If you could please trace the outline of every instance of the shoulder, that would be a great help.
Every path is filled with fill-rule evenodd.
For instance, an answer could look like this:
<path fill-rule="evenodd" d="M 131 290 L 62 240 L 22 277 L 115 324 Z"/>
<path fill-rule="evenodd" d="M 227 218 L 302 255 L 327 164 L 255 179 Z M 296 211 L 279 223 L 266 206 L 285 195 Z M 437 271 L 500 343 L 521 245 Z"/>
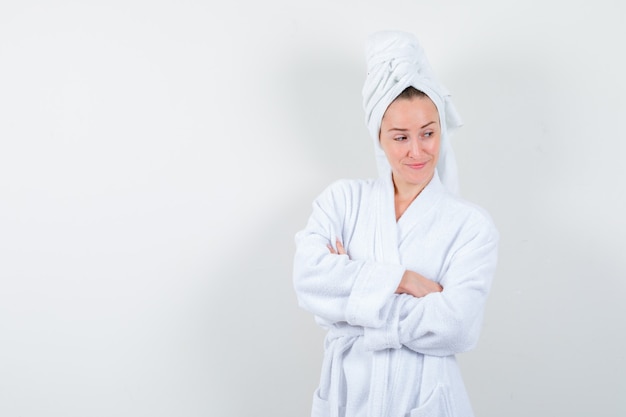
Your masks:
<path fill-rule="evenodd" d="M 339 179 L 333 182 L 326 187 L 326 190 L 330 190 L 340 192 L 359 192 L 366 191 L 374 186 L 376 180 L 372 179 L 347 179 Z"/>
<path fill-rule="evenodd" d="M 452 222 L 456 224 L 457 229 L 463 234 L 476 237 L 480 236 L 484 239 L 497 241 L 499 238 L 499 233 L 493 219 L 487 210 L 480 206 L 461 197 L 446 193 L 441 201 L 443 212 Z"/>
<path fill-rule="evenodd" d="M 328 185 L 320 194 L 317 198 L 316 201 L 320 202 L 345 203 L 355 202 L 370 194 L 374 188 L 376 181 L 372 179 L 339 179 Z"/>
<path fill-rule="evenodd" d="M 355 218 L 364 210 L 362 209 L 369 206 L 363 202 L 370 199 L 375 182 L 370 180 L 343 179 L 332 182 L 314 199 L 312 206 L 312 219 L 324 223 L 328 218 L 341 224 L 351 224 Z M 339 231 L 341 226 L 337 226 Z"/>

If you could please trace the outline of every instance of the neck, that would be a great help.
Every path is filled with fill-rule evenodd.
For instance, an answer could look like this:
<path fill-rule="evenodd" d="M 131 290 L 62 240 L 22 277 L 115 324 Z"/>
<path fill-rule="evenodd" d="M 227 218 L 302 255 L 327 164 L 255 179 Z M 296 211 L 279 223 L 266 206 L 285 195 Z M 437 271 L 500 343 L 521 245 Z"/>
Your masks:
<path fill-rule="evenodd" d="M 396 221 L 399 219 L 410 205 L 424 189 L 428 183 L 416 185 L 414 184 L 404 184 L 397 181 L 392 176 L 394 187 L 394 203 L 395 207 Z"/>
<path fill-rule="evenodd" d="M 394 193 L 396 200 L 412 202 L 422 191 L 430 181 L 432 177 L 429 180 L 422 184 L 410 184 L 397 181 L 392 173 L 392 179 L 394 186 Z"/>

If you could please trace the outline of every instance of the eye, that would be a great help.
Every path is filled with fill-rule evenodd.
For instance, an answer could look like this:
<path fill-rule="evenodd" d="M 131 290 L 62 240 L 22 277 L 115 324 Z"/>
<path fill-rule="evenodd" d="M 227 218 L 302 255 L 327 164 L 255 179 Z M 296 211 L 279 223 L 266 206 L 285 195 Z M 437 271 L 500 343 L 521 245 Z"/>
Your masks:
<path fill-rule="evenodd" d="M 402 135 L 398 136 L 393 137 L 394 141 L 403 141 L 407 140 L 407 137 Z"/>
<path fill-rule="evenodd" d="M 434 136 L 435 132 L 431 131 L 428 131 L 423 134 L 423 135 L 425 138 L 429 138 L 433 136 Z"/>

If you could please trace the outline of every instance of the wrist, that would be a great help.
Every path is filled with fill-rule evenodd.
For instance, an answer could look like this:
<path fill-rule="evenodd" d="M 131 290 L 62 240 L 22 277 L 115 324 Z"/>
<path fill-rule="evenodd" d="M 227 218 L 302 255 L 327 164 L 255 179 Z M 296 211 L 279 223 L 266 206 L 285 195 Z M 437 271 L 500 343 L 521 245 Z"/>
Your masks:
<path fill-rule="evenodd" d="M 397 288 L 396 293 L 401 294 L 405 294 L 411 292 L 409 291 L 410 281 L 410 272 L 409 270 L 405 270 L 402 276 L 400 283 L 399 283 Z"/>

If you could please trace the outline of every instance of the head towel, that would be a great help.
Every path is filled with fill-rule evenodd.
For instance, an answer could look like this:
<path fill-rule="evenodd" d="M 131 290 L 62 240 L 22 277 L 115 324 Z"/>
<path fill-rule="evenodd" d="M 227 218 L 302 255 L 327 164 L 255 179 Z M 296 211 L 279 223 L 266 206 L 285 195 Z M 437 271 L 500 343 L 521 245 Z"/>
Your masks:
<path fill-rule="evenodd" d="M 367 74 L 362 93 L 367 127 L 375 143 L 377 165 L 380 175 L 389 175 L 391 170 L 379 142 L 381 120 L 388 106 L 404 89 L 411 86 L 425 93 L 434 103 L 438 110 L 441 126 L 441 139 L 440 152 L 437 170 L 442 182 L 450 192 L 458 194 L 459 190 L 457 168 L 449 137 L 451 132 L 463 124 L 451 101 L 450 94 L 445 87 L 438 82 L 424 52 L 414 34 L 400 31 L 380 31 L 369 36 L 366 45 Z"/>

